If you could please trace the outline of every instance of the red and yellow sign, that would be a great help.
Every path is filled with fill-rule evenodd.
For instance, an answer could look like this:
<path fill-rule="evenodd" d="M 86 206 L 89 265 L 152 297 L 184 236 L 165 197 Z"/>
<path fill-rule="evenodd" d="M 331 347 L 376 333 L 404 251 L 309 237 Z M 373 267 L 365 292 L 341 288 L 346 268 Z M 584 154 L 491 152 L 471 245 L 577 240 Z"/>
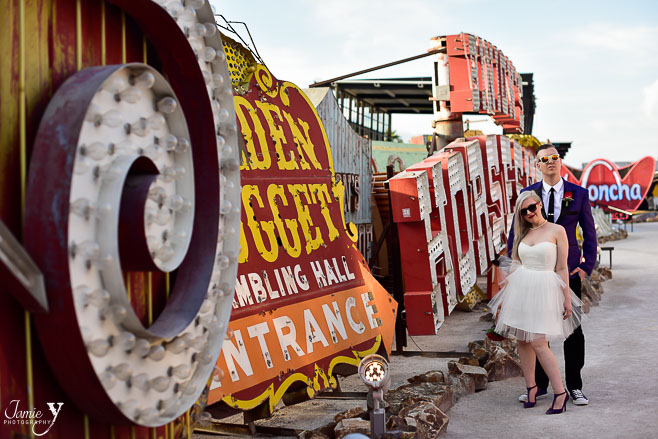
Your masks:
<path fill-rule="evenodd" d="M 263 64 L 255 66 L 235 97 L 236 114 L 244 140 L 242 155 L 242 210 L 240 263 L 230 326 L 233 336 L 224 343 L 218 366 L 226 372 L 226 377 L 211 390 L 209 403 L 221 401 L 235 408 L 246 409 L 256 407 L 268 399 L 271 410 L 292 383 L 305 382 L 311 397 L 318 390 L 337 386 L 331 372 L 337 364 L 358 364 L 360 357 L 382 349 L 390 353 L 397 305 L 370 273 L 363 258 L 354 245 L 357 240 L 356 227 L 345 225 L 343 199 L 344 186 L 335 180 L 333 161 L 324 128 L 313 106 L 301 90 L 292 83 L 276 80 Z"/>
<path fill-rule="evenodd" d="M 562 176 L 569 181 L 574 182 L 588 189 L 590 202 L 600 205 L 612 207 L 628 211 L 633 211 L 637 210 L 649 191 L 654 175 L 656 167 L 656 160 L 652 157 L 645 157 L 638 161 L 620 169 L 611 161 L 604 159 L 594 159 L 586 165 L 579 180 L 563 165 L 562 170 Z"/>

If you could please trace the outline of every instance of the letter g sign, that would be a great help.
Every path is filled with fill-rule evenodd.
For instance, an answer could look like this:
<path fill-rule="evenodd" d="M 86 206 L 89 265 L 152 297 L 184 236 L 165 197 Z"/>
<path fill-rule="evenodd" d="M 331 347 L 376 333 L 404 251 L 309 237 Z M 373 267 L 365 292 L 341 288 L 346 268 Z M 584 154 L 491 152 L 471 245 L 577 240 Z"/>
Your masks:
<path fill-rule="evenodd" d="M 208 0 L 168 1 L 110 0 L 136 20 L 158 53 L 167 79 L 149 65 L 137 63 L 86 68 L 73 75 L 55 92 L 41 120 L 32 153 L 28 178 L 25 220 L 25 246 L 43 272 L 51 311 L 34 317 L 46 357 L 60 384 L 83 411 L 102 421 L 157 426 L 170 422 L 188 409 L 200 395 L 215 366 L 230 315 L 239 247 L 240 203 L 238 140 L 231 81 L 222 44 Z M 135 313 L 128 298 L 124 274 L 131 271 L 172 273 L 170 300 L 151 326 L 145 327 Z"/>

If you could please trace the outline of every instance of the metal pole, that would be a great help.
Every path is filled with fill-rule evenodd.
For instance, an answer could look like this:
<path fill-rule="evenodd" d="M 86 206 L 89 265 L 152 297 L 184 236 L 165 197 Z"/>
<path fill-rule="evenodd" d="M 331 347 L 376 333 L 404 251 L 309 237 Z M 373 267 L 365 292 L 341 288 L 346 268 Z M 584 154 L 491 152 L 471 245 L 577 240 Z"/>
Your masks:
<path fill-rule="evenodd" d="M 435 106 L 435 118 L 433 125 L 437 143 L 435 147 L 439 150 L 454 140 L 464 135 L 463 128 L 462 116 L 459 112 L 453 114 L 447 105 L 447 101 L 438 101 L 438 110 Z M 434 63 L 434 75 L 435 73 L 434 83 L 436 87 L 450 86 L 449 69 L 449 59 L 447 54 L 443 53 L 439 53 L 435 58 Z"/>
<path fill-rule="evenodd" d="M 314 83 L 309 86 L 311 88 L 324 86 L 329 85 L 334 82 L 365 73 L 371 72 L 377 70 L 396 65 L 411 61 L 429 56 L 446 50 L 443 48 L 439 49 L 434 49 L 430 50 L 426 53 L 410 57 L 380 65 L 344 75 L 327 80 Z"/>

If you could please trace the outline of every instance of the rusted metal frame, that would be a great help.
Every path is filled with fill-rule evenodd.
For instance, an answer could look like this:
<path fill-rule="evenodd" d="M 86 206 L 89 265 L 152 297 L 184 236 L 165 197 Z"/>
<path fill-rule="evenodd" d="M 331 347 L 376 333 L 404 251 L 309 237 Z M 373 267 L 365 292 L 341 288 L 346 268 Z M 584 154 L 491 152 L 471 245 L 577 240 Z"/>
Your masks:
<path fill-rule="evenodd" d="M 470 352 L 448 351 L 416 351 L 396 350 L 391 353 L 391 355 L 398 355 L 404 357 L 414 357 L 437 358 L 458 358 L 463 357 L 472 358 L 475 356 Z"/>
<path fill-rule="evenodd" d="M 331 391 L 327 392 L 320 392 L 314 396 L 314 399 L 337 400 L 367 400 L 368 392 L 356 392 Z"/>
<path fill-rule="evenodd" d="M 406 322 L 404 318 L 404 293 L 402 281 L 402 272 L 399 237 L 398 233 L 397 226 L 393 221 L 393 212 L 389 210 L 389 223 L 387 241 L 389 249 L 389 275 L 393 275 L 393 297 L 398 304 L 395 326 L 395 332 L 396 352 L 400 354 L 407 345 L 407 333 Z M 391 179 L 395 174 L 394 169 L 394 165 L 387 165 L 386 169 L 387 175 L 387 180 Z M 387 189 L 388 203 L 391 207 L 391 196 L 387 181 L 384 186 Z"/>
<path fill-rule="evenodd" d="M 372 249 L 369 260 L 369 268 L 372 270 L 377 260 L 380 251 L 383 244 L 387 237 L 388 231 L 391 223 L 389 221 L 384 227 L 382 233 L 377 241 L 376 246 Z"/>
<path fill-rule="evenodd" d="M 367 73 L 389 67 L 397 65 L 418 59 L 433 55 L 439 53 L 445 53 L 446 49 L 444 48 L 439 49 L 431 50 L 425 53 L 406 58 L 369 68 L 358 71 L 337 77 L 327 80 L 314 83 L 309 86 L 310 88 L 326 86 L 331 84 L 337 81 L 345 79 L 362 74 Z"/>
<path fill-rule="evenodd" d="M 199 427 L 195 428 L 194 432 L 222 436 L 226 436 L 241 437 L 239 436 L 251 437 L 256 435 L 270 437 L 299 437 L 305 430 L 294 429 L 282 427 L 273 427 L 258 425 L 251 423 L 249 425 L 218 422 L 212 422 L 209 426 Z"/>
<path fill-rule="evenodd" d="M 392 113 L 388 113 L 387 134 L 387 141 L 392 141 Z"/>

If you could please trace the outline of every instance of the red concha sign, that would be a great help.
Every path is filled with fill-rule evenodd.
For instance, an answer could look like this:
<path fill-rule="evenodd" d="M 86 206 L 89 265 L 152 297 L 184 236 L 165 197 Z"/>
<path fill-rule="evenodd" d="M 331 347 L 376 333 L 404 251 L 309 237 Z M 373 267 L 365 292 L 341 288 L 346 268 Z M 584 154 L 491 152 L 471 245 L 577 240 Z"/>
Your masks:
<path fill-rule="evenodd" d="M 656 160 L 651 157 L 645 157 L 630 165 L 620 169 L 611 161 L 604 159 L 596 159 L 588 163 L 583 172 L 579 182 L 565 166 L 562 172 L 564 178 L 588 189 L 590 201 L 596 203 L 631 211 L 636 211 L 649 191 L 656 167 Z"/>

